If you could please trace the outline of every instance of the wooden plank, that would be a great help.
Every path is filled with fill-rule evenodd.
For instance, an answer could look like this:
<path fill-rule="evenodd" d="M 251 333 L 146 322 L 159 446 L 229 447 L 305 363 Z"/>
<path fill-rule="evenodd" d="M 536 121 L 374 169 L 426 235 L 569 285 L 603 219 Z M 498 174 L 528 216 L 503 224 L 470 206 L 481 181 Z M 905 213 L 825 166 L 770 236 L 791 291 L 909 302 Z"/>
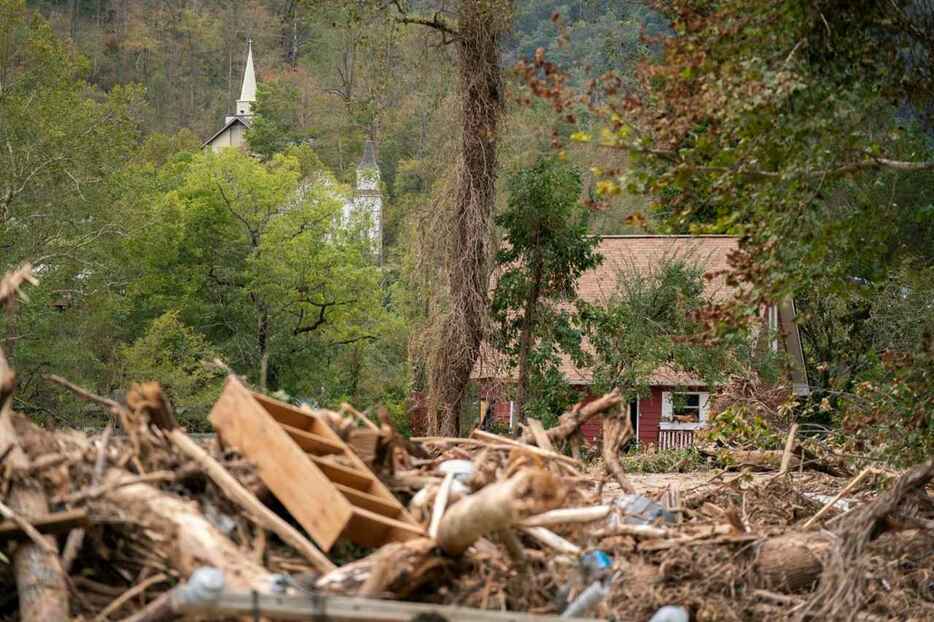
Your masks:
<path fill-rule="evenodd" d="M 311 415 L 291 405 L 259 393 L 248 391 L 254 400 L 278 422 L 300 430 L 317 432 L 316 419 Z"/>
<path fill-rule="evenodd" d="M 31 517 L 27 520 L 39 532 L 43 534 L 56 534 L 65 533 L 74 528 L 88 526 L 87 512 L 83 509 L 78 509 L 53 513 L 39 517 Z M 28 536 L 23 531 L 21 526 L 14 521 L 5 520 L 0 522 L 0 540 L 10 539 L 17 540 L 27 540 Z"/>
<path fill-rule="evenodd" d="M 391 503 L 377 496 L 340 484 L 334 483 L 337 488 L 348 500 L 352 505 L 392 518 L 397 517 L 401 512 L 403 507 L 399 502 Z"/>
<path fill-rule="evenodd" d="M 308 456 L 328 478 L 334 482 L 365 492 L 370 492 L 375 479 L 369 472 L 363 472 L 337 463 L 327 458 L 308 454 Z"/>
<path fill-rule="evenodd" d="M 344 448 L 340 445 L 318 435 L 284 424 L 279 425 L 292 439 L 300 447 L 306 452 L 313 453 L 317 455 L 326 454 L 343 454 Z"/>
<path fill-rule="evenodd" d="M 327 477 L 289 436 L 241 383 L 234 376 L 230 376 L 220 397 L 211 411 L 210 420 L 225 441 L 256 465 L 259 477 L 322 549 L 328 551 L 343 531 L 353 512 L 352 506 L 331 483 Z"/>
<path fill-rule="evenodd" d="M 415 538 L 423 538 L 427 536 L 425 532 L 419 525 L 392 518 L 387 517 L 360 507 L 355 507 L 351 518 L 346 527 L 344 535 L 354 542 L 366 546 L 379 547 L 389 539 L 396 541 L 403 541 Z"/>
<path fill-rule="evenodd" d="M 329 620 L 335 622 L 408 622 L 412 620 L 445 620 L 451 622 L 558 622 L 564 619 L 556 615 L 547 615 L 467 608 L 455 606 L 350 597 L 319 593 L 311 595 L 276 595 L 226 591 L 216 596 L 205 590 L 205 598 L 177 599 L 172 611 L 189 616 L 202 616 L 210 618 L 227 617 L 245 617 L 257 615 L 276 620 Z M 579 622 L 597 622 L 596 618 L 574 618 Z"/>
<path fill-rule="evenodd" d="M 556 452 L 542 424 L 539 420 L 530 417 L 527 421 L 527 423 L 537 443 L 540 448 L 552 452 Z"/>
<path fill-rule="evenodd" d="M 351 431 L 348 443 L 356 455 L 369 465 L 373 463 L 376 456 L 376 452 L 381 435 L 378 431 L 367 429 L 358 428 Z"/>

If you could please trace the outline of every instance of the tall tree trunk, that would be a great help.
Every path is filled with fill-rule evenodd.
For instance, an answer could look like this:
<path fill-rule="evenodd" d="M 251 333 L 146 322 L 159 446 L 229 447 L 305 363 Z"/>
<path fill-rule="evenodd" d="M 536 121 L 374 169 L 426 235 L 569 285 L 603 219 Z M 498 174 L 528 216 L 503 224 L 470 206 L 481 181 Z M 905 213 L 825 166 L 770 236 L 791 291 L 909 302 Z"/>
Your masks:
<path fill-rule="evenodd" d="M 451 230 L 447 271 L 450 291 L 449 310 L 443 317 L 437 349 L 432 356 L 429 378 L 429 406 L 431 433 L 449 436 L 459 433 L 459 413 L 470 374 L 479 353 L 487 304 L 489 239 L 494 206 L 497 159 L 496 148 L 498 121 L 502 108 L 501 73 L 498 61 L 498 39 L 510 21 L 510 2 L 506 0 L 462 0 L 459 11 L 457 44 L 462 104 L 462 153 Z"/>
<path fill-rule="evenodd" d="M 532 283 L 525 302 L 519 344 L 518 361 L 519 365 L 516 404 L 519 410 L 520 421 L 525 423 L 527 419 L 525 407 L 528 395 L 529 373 L 529 356 L 533 338 L 532 334 L 535 321 L 535 312 L 539 301 L 544 274 L 544 262 L 540 252 L 537 251 L 532 269 Z"/>
<path fill-rule="evenodd" d="M 259 388 L 263 391 L 267 390 L 268 386 L 268 371 L 269 353 L 268 349 L 269 331 L 269 316 L 264 304 L 261 302 L 257 305 L 259 310 L 258 329 L 258 347 L 260 358 L 259 379 L 258 377 Z"/>

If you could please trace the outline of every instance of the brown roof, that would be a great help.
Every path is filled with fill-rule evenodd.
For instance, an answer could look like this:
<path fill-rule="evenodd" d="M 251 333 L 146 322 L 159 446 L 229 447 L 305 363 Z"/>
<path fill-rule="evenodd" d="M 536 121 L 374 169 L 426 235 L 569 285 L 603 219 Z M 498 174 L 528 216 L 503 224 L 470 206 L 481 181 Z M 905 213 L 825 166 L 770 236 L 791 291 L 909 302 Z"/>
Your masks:
<path fill-rule="evenodd" d="M 700 267 L 705 273 L 726 271 L 730 269 L 727 258 L 729 253 L 738 247 L 738 239 L 733 236 L 709 235 L 696 236 L 682 235 L 611 235 L 602 237 L 597 248 L 604 259 L 600 266 L 583 274 L 578 284 L 578 297 L 590 303 L 607 303 L 616 290 L 620 273 L 636 271 L 642 274 L 650 274 L 667 261 L 682 259 Z M 489 347 L 485 347 L 473 374 L 473 378 L 501 378 L 514 376 L 514 372 L 505 368 L 504 362 Z M 705 384 L 688 374 L 670 369 L 658 369 L 649 382 L 654 385 L 693 386 Z M 589 384 L 591 380 L 590 369 L 579 369 L 566 357 L 561 364 L 561 372 L 572 384 Z M 734 292 L 726 283 L 726 277 L 721 275 L 709 280 L 705 279 L 705 294 L 715 299 L 726 299 Z"/>

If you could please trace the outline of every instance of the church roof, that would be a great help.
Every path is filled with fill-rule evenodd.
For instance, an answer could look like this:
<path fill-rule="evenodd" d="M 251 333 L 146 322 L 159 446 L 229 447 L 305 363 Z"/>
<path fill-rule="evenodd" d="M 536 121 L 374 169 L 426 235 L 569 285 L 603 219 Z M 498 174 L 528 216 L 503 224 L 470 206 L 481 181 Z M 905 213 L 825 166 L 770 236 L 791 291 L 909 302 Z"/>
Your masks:
<path fill-rule="evenodd" d="M 250 40 L 248 53 L 239 101 L 243 101 L 256 102 L 256 82 L 252 50 L 252 40 Z"/>
<path fill-rule="evenodd" d="M 202 143 L 202 148 L 212 143 L 215 139 L 232 126 L 239 123 L 248 129 L 250 126 L 250 121 L 249 117 L 241 116 L 233 116 L 228 118 L 228 119 L 224 126 L 213 135 Z"/>
<path fill-rule="evenodd" d="M 358 168 L 377 168 L 378 166 L 376 159 L 374 142 L 371 139 L 367 139 L 364 144 L 364 151 L 361 160 L 358 165 Z"/>

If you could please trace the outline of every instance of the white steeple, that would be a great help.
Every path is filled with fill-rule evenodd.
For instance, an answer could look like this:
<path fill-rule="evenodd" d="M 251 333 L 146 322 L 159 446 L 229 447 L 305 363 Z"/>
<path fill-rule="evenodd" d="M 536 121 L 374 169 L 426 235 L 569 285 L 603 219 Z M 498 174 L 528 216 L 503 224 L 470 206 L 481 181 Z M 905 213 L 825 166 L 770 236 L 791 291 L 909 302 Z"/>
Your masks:
<path fill-rule="evenodd" d="M 383 227 L 382 200 L 380 188 L 380 172 L 375 152 L 375 146 L 373 140 L 368 138 L 365 142 L 363 154 L 356 170 L 356 185 L 352 202 L 352 209 L 367 221 L 367 234 L 373 246 L 378 261 L 382 263 L 382 239 Z"/>
<path fill-rule="evenodd" d="M 237 103 L 237 110 L 236 114 L 239 116 L 252 116 L 252 105 L 256 100 L 256 83 L 252 50 L 252 38 L 249 43 L 248 55 L 245 67 L 240 98 Z"/>

